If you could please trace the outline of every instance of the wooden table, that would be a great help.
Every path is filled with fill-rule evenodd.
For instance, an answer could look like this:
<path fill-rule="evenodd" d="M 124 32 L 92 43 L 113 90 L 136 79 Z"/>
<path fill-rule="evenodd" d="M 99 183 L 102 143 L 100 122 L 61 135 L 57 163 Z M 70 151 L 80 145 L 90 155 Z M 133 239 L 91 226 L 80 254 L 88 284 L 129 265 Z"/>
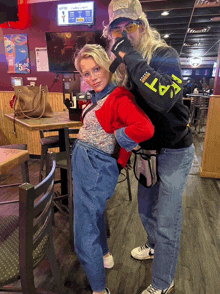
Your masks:
<path fill-rule="evenodd" d="M 30 118 L 32 119 L 22 118 L 15 118 L 16 124 L 18 124 L 25 128 L 29 131 L 46 130 L 52 130 L 59 129 L 59 133 L 60 151 L 65 151 L 65 147 L 64 128 L 67 126 L 72 129 L 73 128 L 78 129 L 82 126 L 82 122 L 80 121 L 73 121 L 69 119 L 69 113 L 68 111 L 64 111 L 62 112 L 54 112 L 54 116 L 50 118 L 42 118 L 38 119 Z M 61 186 L 62 194 L 67 194 L 66 192 L 67 188 L 66 181 L 67 176 L 66 174 L 66 170 L 62 170 L 61 173 Z M 14 114 L 5 114 L 5 117 L 9 119 L 10 121 L 14 122 Z"/>
<path fill-rule="evenodd" d="M 20 165 L 24 162 L 29 158 L 29 154 L 27 150 L 9 149 L 0 148 L 0 175 L 5 174 L 10 170 L 16 166 Z"/>
<path fill-rule="evenodd" d="M 66 126 L 73 128 L 79 129 L 82 125 L 83 124 L 79 121 L 72 121 L 69 119 L 69 115 L 68 111 L 65 111 L 61 112 L 54 112 L 54 116 L 50 118 L 42 118 L 38 119 L 30 118 L 32 119 L 22 118 L 15 118 L 16 123 L 20 125 L 30 131 L 45 130 L 62 129 Z M 14 114 L 5 114 L 5 117 L 12 121 L 13 123 L 14 119 Z"/>
<path fill-rule="evenodd" d="M 73 121 L 69 119 L 69 115 L 68 111 L 65 111 L 61 112 L 54 112 L 54 116 L 50 118 L 42 118 L 38 119 L 30 118 L 32 119 L 22 118 L 15 118 L 15 122 L 25 128 L 29 131 L 46 130 L 52 130 L 59 129 L 60 145 L 60 151 L 65 151 L 64 128 L 64 127 L 68 126 L 70 128 L 80 129 L 82 125 L 81 121 Z M 14 114 L 5 114 L 5 117 L 9 119 L 10 121 L 14 122 Z"/>

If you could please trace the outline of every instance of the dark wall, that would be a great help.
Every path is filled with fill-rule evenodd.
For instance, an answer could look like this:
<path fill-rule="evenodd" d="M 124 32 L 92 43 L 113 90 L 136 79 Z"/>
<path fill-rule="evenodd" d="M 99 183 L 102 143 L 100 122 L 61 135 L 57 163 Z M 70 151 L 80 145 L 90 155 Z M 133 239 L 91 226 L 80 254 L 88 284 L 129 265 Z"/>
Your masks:
<path fill-rule="evenodd" d="M 0 29 L 0 91 L 13 91 L 13 88 L 11 86 L 11 77 L 23 77 L 23 85 L 29 85 L 30 81 L 27 80 L 27 77 L 37 77 L 36 85 L 46 85 L 50 88 L 53 83 L 57 73 L 43 72 L 36 72 L 36 66 L 35 47 L 46 47 L 46 43 L 45 32 L 56 32 L 79 31 L 87 31 L 102 30 L 103 28 L 102 22 L 108 23 L 108 18 L 107 5 L 102 3 L 98 0 L 95 0 L 96 4 L 96 20 L 95 25 L 91 28 L 87 26 L 60 26 L 60 27 L 56 24 L 56 20 L 57 4 L 62 3 L 81 2 L 79 1 L 62 0 L 60 1 L 31 4 L 32 18 L 32 26 L 28 29 L 24 30 L 12 29 Z M 4 35 L 13 34 L 19 34 L 22 33 L 27 34 L 28 38 L 28 42 L 29 54 L 31 66 L 31 74 L 7 74 L 7 66 L 5 54 L 4 43 L 3 39 Z M 52 92 L 62 92 L 63 90 L 62 79 L 61 74 L 58 82 L 54 84 L 50 90 Z"/>

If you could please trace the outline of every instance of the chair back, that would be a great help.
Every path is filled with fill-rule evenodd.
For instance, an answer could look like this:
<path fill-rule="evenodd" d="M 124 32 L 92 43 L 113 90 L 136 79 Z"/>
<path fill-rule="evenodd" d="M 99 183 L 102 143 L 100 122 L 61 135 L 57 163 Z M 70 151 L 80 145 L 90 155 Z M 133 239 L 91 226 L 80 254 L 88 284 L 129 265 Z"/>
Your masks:
<path fill-rule="evenodd" d="M 27 270 L 26 275 L 28 270 L 36 267 L 46 255 L 46 251 L 44 249 L 48 247 L 48 242 L 52 242 L 52 223 L 53 201 L 54 186 L 56 162 L 54 153 L 50 153 L 47 164 L 51 167 L 49 172 L 45 179 L 36 186 L 26 183 L 19 187 L 19 213 L 20 219 L 19 238 L 20 242 L 19 246 L 20 264 L 20 268 L 21 274 Z"/>

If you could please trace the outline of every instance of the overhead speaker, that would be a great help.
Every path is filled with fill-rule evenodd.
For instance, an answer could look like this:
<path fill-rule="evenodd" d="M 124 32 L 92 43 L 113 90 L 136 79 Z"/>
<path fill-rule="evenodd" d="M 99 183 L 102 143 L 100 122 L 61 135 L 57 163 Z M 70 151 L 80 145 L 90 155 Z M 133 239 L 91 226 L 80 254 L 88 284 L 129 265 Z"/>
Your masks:
<path fill-rule="evenodd" d="M 13 22 L 19 21 L 18 16 L 18 0 L 12 0 L 8 1 L 4 0 L 0 0 L 0 24 L 11 21 L 15 21 Z"/>

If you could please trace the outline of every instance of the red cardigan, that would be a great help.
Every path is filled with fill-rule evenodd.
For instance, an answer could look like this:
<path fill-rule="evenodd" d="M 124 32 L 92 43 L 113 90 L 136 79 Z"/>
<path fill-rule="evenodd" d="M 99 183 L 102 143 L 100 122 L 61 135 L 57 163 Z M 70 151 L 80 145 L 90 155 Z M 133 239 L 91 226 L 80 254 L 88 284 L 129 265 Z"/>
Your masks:
<path fill-rule="evenodd" d="M 117 87 L 109 96 L 106 100 L 103 105 L 100 109 L 96 111 L 96 116 L 99 122 L 103 128 L 107 133 L 112 133 L 116 130 L 125 127 L 125 132 L 127 136 L 137 143 L 143 142 L 153 137 L 154 133 L 154 127 L 147 115 L 144 112 L 135 102 L 133 94 L 123 87 Z M 130 156 L 131 152 L 127 152 L 124 148 L 121 148 L 118 163 L 125 167 Z"/>

